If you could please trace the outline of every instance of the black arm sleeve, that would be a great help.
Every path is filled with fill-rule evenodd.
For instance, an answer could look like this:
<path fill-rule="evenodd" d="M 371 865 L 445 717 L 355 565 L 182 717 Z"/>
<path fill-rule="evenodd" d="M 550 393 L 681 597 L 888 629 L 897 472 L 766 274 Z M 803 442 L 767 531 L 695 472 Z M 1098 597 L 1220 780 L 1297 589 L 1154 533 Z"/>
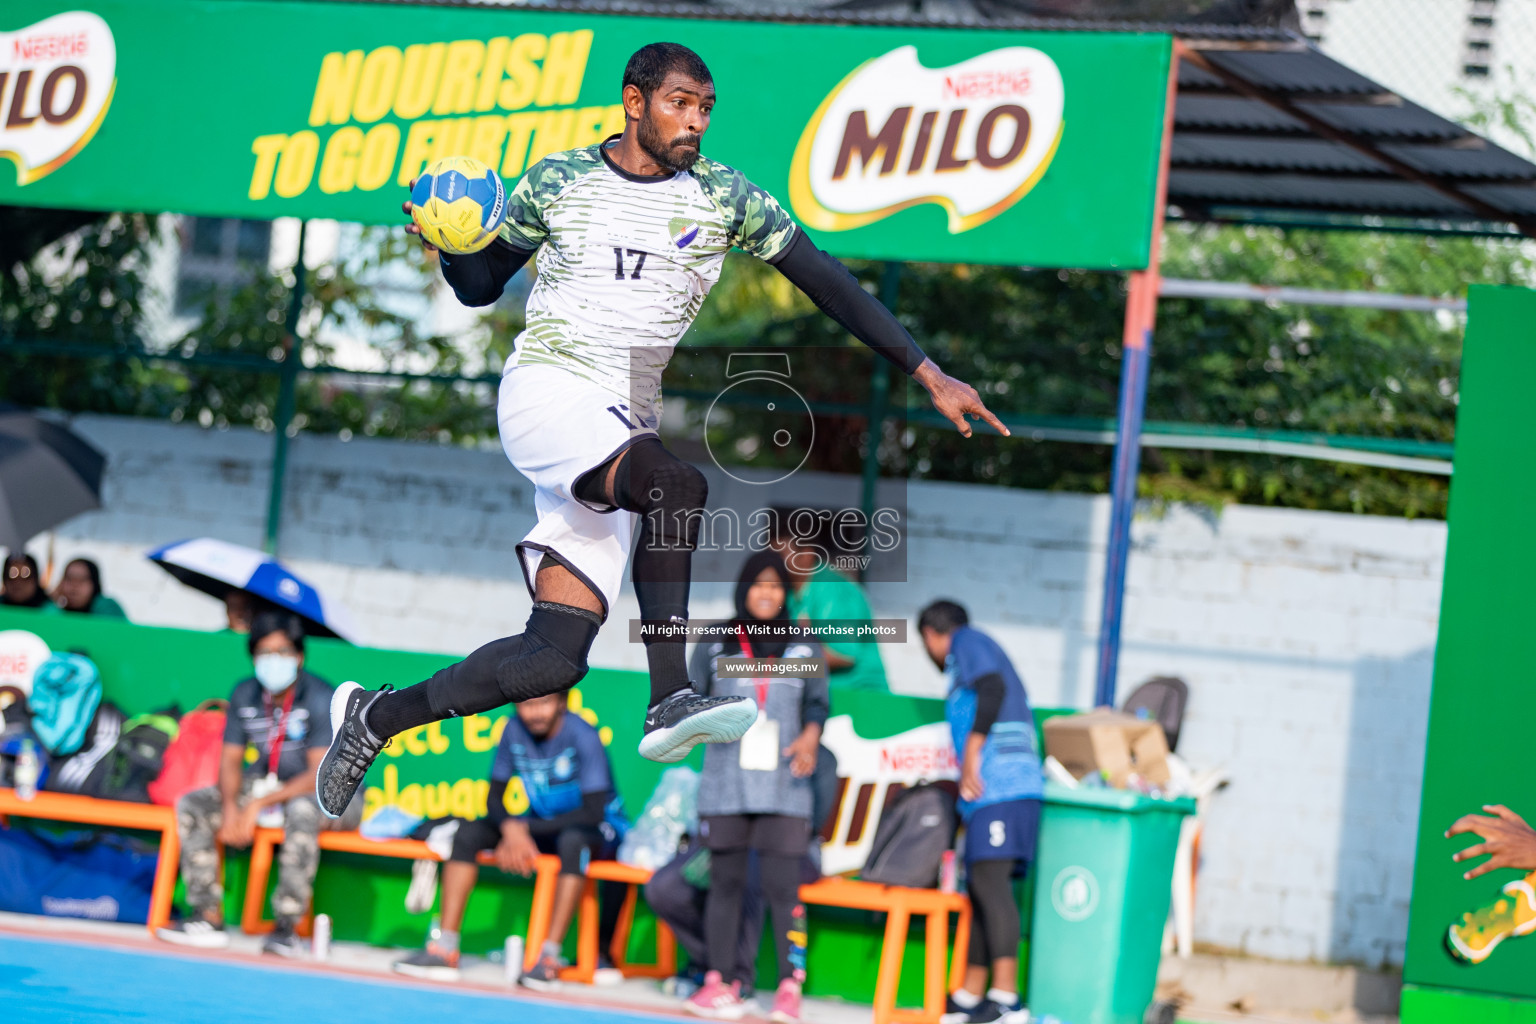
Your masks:
<path fill-rule="evenodd" d="M 801 290 L 825 313 L 865 344 L 911 376 L 927 358 L 910 335 L 881 303 L 864 290 L 840 262 L 816 246 L 803 231 L 798 231 L 793 241 L 769 263 Z"/>
<path fill-rule="evenodd" d="M 487 818 L 499 828 L 509 816 L 504 804 L 505 792 L 510 780 L 492 778 L 490 782 L 490 787 L 487 798 Z"/>
<path fill-rule="evenodd" d="M 1005 696 L 1005 683 L 998 673 L 989 673 L 976 680 L 974 685 L 977 695 L 977 707 L 971 730 L 973 734 L 987 735 L 995 722 Z"/>
<path fill-rule="evenodd" d="M 574 810 L 551 818 L 528 817 L 524 819 L 531 835 L 539 835 L 556 834 L 569 827 L 585 825 L 596 826 L 604 820 L 607 805 L 613 797 L 612 792 L 584 793 L 582 804 Z"/>
<path fill-rule="evenodd" d="M 484 249 L 475 253 L 455 255 L 439 251 L 439 261 L 444 277 L 461 303 L 467 306 L 487 306 L 497 302 L 508 282 L 532 258 L 533 252 L 517 248 L 498 236 Z"/>

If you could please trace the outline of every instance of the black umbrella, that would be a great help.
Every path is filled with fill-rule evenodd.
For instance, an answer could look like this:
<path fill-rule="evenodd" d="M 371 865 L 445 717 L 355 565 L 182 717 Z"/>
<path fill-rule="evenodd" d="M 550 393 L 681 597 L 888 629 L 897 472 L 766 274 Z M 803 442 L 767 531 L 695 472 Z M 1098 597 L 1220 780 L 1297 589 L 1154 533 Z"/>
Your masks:
<path fill-rule="evenodd" d="M 99 493 L 106 457 L 82 438 L 62 425 L 36 417 L 33 413 L 11 407 L 0 407 L 0 544 L 14 553 L 34 536 L 82 512 L 100 507 Z"/>

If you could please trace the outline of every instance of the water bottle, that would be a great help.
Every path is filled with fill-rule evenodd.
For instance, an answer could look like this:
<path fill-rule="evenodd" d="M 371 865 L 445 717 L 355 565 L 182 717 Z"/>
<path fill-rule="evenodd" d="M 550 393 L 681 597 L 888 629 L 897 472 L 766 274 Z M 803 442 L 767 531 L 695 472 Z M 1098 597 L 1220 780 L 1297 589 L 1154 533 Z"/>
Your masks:
<path fill-rule="evenodd" d="M 939 888 L 941 892 L 948 894 L 956 893 L 958 883 L 956 857 L 955 850 L 947 850 L 942 853 L 939 880 Z"/>
<path fill-rule="evenodd" d="M 524 940 L 522 936 L 513 934 L 506 937 L 503 954 L 503 965 L 506 982 L 510 985 L 515 985 L 521 976 L 523 966 L 524 950 Z"/>
<path fill-rule="evenodd" d="M 36 795 L 40 771 L 40 764 L 36 746 L 31 738 L 23 739 L 21 750 L 17 757 L 14 773 L 14 788 L 19 799 L 31 801 Z"/>
<path fill-rule="evenodd" d="M 317 914 L 313 920 L 312 943 L 312 955 L 315 960 L 327 960 L 329 956 L 332 933 L 332 921 L 328 914 Z"/>

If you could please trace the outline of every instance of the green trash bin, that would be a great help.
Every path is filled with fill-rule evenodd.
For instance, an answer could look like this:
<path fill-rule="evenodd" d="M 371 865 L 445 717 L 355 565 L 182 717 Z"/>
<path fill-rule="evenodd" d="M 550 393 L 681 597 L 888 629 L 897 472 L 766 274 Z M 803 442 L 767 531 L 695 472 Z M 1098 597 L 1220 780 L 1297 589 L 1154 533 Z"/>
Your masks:
<path fill-rule="evenodd" d="M 1196 810 L 1193 799 L 1161 800 L 1119 789 L 1072 789 L 1048 781 L 1037 854 L 1029 955 L 1027 1002 L 1033 1016 L 1054 1015 L 1067 1024 L 1141 1024 L 1154 995 L 1163 933 L 1169 910 L 1173 867 L 1182 820 Z"/>

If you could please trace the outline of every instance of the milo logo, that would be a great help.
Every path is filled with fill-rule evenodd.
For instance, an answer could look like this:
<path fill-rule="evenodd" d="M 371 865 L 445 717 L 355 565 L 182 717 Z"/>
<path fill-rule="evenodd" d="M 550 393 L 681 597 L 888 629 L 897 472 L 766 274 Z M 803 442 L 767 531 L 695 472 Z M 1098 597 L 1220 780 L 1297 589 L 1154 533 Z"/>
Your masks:
<path fill-rule="evenodd" d="M 989 52 L 947 68 L 924 68 L 914 46 L 904 46 L 859 66 L 826 97 L 802 133 L 790 171 L 790 199 L 796 213 L 809 227 L 832 231 L 855 229 L 919 204 L 932 203 L 946 209 L 950 234 L 967 231 L 1002 214 L 1030 191 L 1049 167 L 1063 131 L 1064 90 L 1060 70 L 1046 53 L 1029 47 L 1010 47 Z"/>
<path fill-rule="evenodd" d="M 16 166 L 17 184 L 24 185 L 42 178 L 65 164 L 91 140 L 103 120 L 115 89 L 115 41 L 104 19 L 83 10 L 55 15 L 15 32 L 0 32 L 0 156 L 8 157 Z"/>

